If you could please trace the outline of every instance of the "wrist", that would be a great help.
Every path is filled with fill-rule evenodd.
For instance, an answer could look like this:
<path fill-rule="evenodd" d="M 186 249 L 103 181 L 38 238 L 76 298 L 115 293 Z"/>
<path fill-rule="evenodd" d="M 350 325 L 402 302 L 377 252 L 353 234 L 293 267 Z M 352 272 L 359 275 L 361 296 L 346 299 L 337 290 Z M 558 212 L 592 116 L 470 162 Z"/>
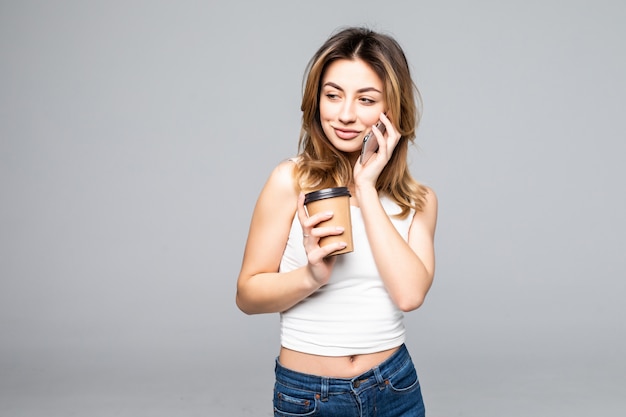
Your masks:
<path fill-rule="evenodd" d="M 312 293 L 318 290 L 322 285 L 316 277 L 316 275 L 311 264 L 308 264 L 304 267 L 305 275 L 302 289 L 307 293 Z"/>
<path fill-rule="evenodd" d="M 355 189 L 354 189 L 357 199 L 361 202 L 362 198 L 366 198 L 370 196 L 375 196 L 376 198 L 378 197 L 378 193 L 376 189 L 374 184 L 355 184 Z"/>

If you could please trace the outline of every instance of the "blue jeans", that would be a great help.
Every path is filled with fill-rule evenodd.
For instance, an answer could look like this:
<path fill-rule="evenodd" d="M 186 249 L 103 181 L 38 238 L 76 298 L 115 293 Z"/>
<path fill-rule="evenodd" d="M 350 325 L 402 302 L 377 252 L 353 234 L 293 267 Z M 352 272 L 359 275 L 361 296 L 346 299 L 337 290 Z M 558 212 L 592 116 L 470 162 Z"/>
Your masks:
<path fill-rule="evenodd" d="M 276 359 L 276 380 L 274 390 L 274 417 L 324 416 L 359 417 L 425 417 L 425 410 L 418 377 L 411 358 L 406 348 L 403 344 L 399 350 L 381 364 L 359 376 L 350 379 L 330 378 L 299 373 L 283 367 Z"/>

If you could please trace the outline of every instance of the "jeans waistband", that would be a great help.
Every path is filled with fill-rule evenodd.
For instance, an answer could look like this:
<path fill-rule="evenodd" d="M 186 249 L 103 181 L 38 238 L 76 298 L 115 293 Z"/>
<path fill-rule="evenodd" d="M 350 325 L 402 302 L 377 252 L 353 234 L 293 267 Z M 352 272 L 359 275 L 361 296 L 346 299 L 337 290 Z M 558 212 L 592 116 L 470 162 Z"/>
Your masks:
<path fill-rule="evenodd" d="M 393 355 L 377 366 L 360 375 L 350 378 L 332 378 L 302 373 L 283 367 L 276 358 L 276 365 L 275 370 L 277 382 L 294 387 L 303 388 L 307 391 L 319 393 L 324 397 L 330 393 L 337 393 L 349 391 L 367 389 L 373 385 L 377 385 L 381 386 L 385 384 L 386 380 L 402 369 L 411 358 L 405 345 L 403 343 Z"/>

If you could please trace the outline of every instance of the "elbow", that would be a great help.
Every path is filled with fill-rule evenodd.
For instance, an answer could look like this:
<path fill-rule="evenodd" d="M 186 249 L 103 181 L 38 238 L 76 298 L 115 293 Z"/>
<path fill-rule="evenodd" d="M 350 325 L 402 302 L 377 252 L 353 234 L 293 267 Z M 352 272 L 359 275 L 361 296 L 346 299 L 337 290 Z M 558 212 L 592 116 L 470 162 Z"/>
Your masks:
<path fill-rule="evenodd" d="M 407 313 L 415 310 L 422 306 L 424 301 L 424 297 L 404 297 L 404 298 L 396 301 L 397 307 L 403 312 Z"/>
<path fill-rule="evenodd" d="M 397 292 L 394 301 L 398 308 L 403 312 L 411 312 L 421 307 L 424 302 L 432 284 L 432 274 L 429 274 L 427 282 L 416 287 Z"/>
<path fill-rule="evenodd" d="M 246 303 L 242 296 L 238 292 L 236 295 L 235 300 L 236 304 L 240 311 L 241 311 L 247 315 L 252 315 L 258 313 L 248 304 L 250 303 Z"/>
<path fill-rule="evenodd" d="M 425 300 L 428 288 L 419 287 L 413 287 L 409 288 L 405 287 L 394 288 L 392 292 L 388 290 L 388 293 L 392 301 L 398 309 L 405 313 L 413 311 L 421 307 Z"/>
<path fill-rule="evenodd" d="M 258 313 L 255 309 L 255 305 L 251 296 L 249 288 L 246 286 L 240 277 L 238 280 L 236 289 L 235 298 L 235 303 L 239 310 L 247 315 L 252 315 Z"/>

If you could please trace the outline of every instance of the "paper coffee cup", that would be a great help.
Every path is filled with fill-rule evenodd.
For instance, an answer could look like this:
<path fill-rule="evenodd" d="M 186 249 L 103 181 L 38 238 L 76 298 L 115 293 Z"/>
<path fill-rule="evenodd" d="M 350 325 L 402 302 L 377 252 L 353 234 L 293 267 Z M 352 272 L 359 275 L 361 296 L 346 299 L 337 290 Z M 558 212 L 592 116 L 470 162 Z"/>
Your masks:
<path fill-rule="evenodd" d="M 309 216 L 322 212 L 332 211 L 334 216 L 330 219 L 319 223 L 317 227 L 334 226 L 332 227 L 340 226 L 344 228 L 344 232 L 339 235 L 326 236 L 320 239 L 319 244 L 322 247 L 335 242 L 346 242 L 347 246 L 343 249 L 338 251 L 332 252 L 331 255 L 347 253 L 353 251 L 353 244 L 351 222 L 350 202 L 349 200 L 351 196 L 347 187 L 334 187 L 311 192 L 306 194 L 304 203 Z"/>

